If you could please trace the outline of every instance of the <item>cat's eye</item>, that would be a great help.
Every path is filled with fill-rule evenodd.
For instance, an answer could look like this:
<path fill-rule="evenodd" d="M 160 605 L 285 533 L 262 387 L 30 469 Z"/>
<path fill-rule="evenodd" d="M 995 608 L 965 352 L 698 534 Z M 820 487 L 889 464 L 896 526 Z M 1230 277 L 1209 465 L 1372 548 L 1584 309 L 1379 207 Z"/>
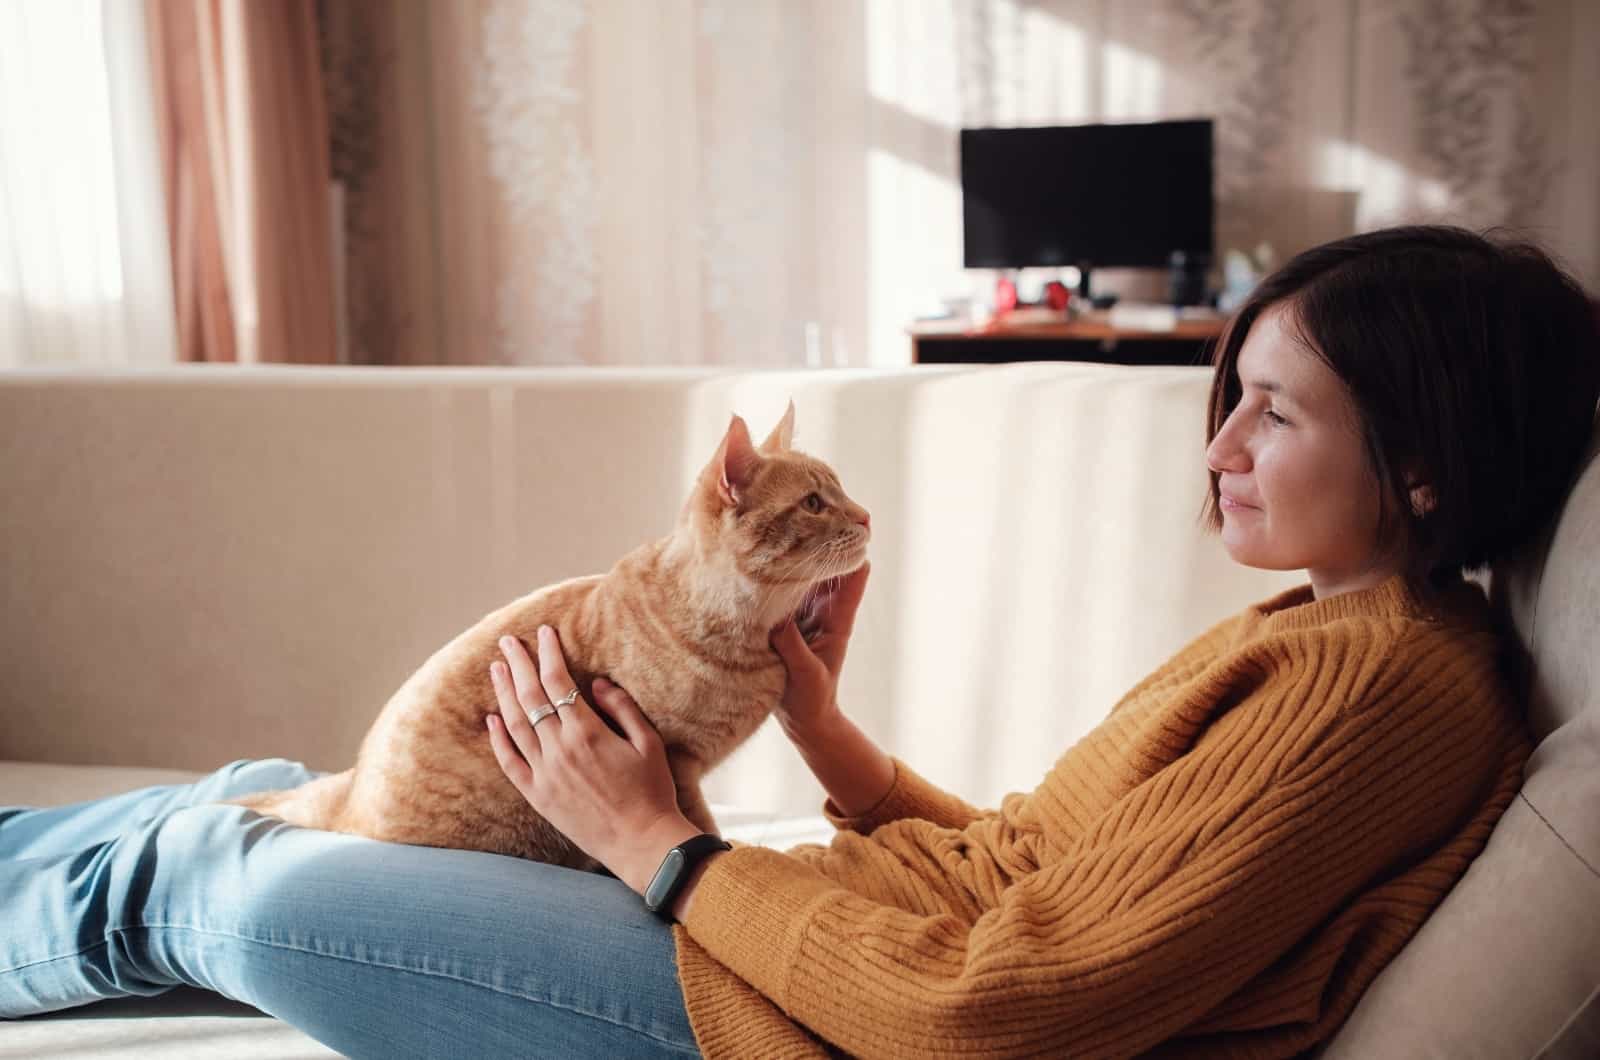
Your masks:
<path fill-rule="evenodd" d="M 821 511 L 825 505 L 825 503 L 818 493 L 813 492 L 807 495 L 802 502 L 802 506 L 806 508 L 809 512 L 817 513 Z"/>

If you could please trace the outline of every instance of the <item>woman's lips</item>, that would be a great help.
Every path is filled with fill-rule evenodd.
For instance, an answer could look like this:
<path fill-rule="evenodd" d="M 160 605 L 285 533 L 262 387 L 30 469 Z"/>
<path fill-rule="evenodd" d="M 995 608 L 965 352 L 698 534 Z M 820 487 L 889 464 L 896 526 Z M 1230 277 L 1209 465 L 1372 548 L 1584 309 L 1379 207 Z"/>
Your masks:
<path fill-rule="evenodd" d="M 1241 511 L 1256 510 L 1254 506 L 1245 504 L 1226 494 L 1220 494 L 1219 499 L 1219 505 L 1223 511 Z"/>

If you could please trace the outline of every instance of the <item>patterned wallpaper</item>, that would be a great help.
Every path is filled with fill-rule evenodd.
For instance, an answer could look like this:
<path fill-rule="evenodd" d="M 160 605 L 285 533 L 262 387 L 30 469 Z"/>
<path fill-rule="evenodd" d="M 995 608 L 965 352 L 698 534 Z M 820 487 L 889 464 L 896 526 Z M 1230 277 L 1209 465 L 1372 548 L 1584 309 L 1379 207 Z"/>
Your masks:
<path fill-rule="evenodd" d="M 344 238 L 350 360 L 359 363 L 583 363 L 896 364 L 909 357 L 903 326 L 942 296 L 987 293 L 991 277 L 962 271 L 955 137 L 963 125 L 1046 124 L 1204 116 L 1217 118 L 1218 248 L 1270 246 L 1278 258 L 1346 232 L 1409 219 L 1526 226 L 1600 287 L 1600 134 L 1582 109 L 1600 95 L 1600 16 L 1583 0 L 637 0 L 320 0 L 337 179 L 346 187 Z M 1160 276 L 1108 270 L 1096 276 L 1134 296 L 1162 291 Z"/>
<path fill-rule="evenodd" d="M 1393 20 L 1407 43 L 1403 76 L 1414 107 L 1415 146 L 1420 159 L 1447 184 L 1451 198 L 1465 213 L 1515 225 L 1535 223 L 1549 199 L 1558 161 L 1552 150 L 1551 130 L 1543 127 L 1536 75 L 1540 59 L 1537 45 L 1538 9 L 1533 0 L 1484 0 L 1466 5 L 1444 0 L 1423 0 L 1417 3 L 1394 4 Z"/>

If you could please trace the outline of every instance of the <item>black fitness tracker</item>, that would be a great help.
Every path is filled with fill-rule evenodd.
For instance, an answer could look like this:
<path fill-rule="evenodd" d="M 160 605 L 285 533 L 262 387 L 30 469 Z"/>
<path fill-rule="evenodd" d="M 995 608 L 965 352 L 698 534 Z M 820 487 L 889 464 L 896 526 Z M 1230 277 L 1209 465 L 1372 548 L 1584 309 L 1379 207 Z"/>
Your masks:
<path fill-rule="evenodd" d="M 689 839 L 669 850 L 644 891 L 643 898 L 648 909 L 664 919 L 672 920 L 671 905 L 695 866 L 712 852 L 731 850 L 731 845 L 715 834 L 703 833 Z"/>

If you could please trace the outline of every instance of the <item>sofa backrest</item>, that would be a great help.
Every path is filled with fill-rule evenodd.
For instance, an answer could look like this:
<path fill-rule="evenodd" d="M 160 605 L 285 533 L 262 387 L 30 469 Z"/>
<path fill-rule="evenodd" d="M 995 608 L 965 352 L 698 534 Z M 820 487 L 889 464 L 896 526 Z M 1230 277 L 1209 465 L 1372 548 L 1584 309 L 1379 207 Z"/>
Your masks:
<path fill-rule="evenodd" d="M 0 543 L 0 637 L 9 658 L 0 693 L 0 758 L 208 768 L 239 756 L 283 755 L 342 769 L 383 702 L 431 652 L 492 609 L 547 582 L 605 569 L 629 548 L 668 532 L 691 483 L 737 411 L 762 438 L 794 397 L 797 446 L 834 462 L 848 491 L 873 512 L 873 572 L 840 694 L 859 723 L 937 782 L 984 804 L 1032 783 L 1142 675 L 1212 622 L 1300 578 L 1236 566 L 1196 522 L 1204 494 L 1203 424 L 1209 369 L 1032 364 L 987 369 L 927 367 L 863 372 L 736 372 L 708 369 L 422 369 L 187 366 L 165 370 L 40 370 L 0 373 L 0 486 L 7 503 Z M 753 809 L 815 814 L 821 791 L 772 725 L 711 776 L 709 797 Z"/>
<path fill-rule="evenodd" d="M 1600 455 L 1599 428 L 1594 444 L 1559 516 L 1537 542 L 1493 572 L 1490 592 L 1514 641 L 1536 744 L 1521 791 L 1466 874 L 1392 963 L 1380 974 L 1323 1056 L 1328 1060 L 1379 1056 L 1542 1057 L 1551 1060 L 1587 1060 L 1600 1055 Z"/>

